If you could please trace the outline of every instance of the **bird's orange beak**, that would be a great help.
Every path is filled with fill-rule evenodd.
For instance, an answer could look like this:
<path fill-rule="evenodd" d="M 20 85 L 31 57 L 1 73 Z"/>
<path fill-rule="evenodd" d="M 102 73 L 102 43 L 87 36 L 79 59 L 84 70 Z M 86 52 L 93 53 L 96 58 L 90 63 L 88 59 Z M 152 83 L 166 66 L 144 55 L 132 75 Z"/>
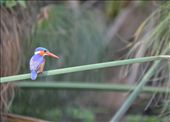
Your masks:
<path fill-rule="evenodd" d="M 57 59 L 59 59 L 59 57 L 54 54 L 50 52 L 46 52 L 47 55 Z"/>

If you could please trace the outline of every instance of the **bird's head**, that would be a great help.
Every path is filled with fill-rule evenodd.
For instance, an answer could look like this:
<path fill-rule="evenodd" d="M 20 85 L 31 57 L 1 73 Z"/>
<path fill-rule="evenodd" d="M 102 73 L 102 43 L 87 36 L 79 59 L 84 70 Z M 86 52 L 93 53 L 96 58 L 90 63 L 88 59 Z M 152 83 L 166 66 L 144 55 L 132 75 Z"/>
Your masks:
<path fill-rule="evenodd" d="M 34 54 L 38 54 L 42 56 L 47 56 L 45 55 L 50 56 L 54 58 L 59 59 L 59 57 L 52 53 L 47 50 L 46 48 L 42 47 L 38 47 L 37 49 L 36 47 Z"/>

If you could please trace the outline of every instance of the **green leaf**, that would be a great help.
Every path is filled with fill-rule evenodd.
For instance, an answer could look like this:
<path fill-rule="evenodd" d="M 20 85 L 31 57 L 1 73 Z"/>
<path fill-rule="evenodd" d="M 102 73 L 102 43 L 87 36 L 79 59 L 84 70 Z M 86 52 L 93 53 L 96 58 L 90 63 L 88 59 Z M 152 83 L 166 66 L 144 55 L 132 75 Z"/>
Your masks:
<path fill-rule="evenodd" d="M 13 8 L 12 7 L 16 6 L 17 2 L 14 0 L 6 0 L 5 2 L 5 6 L 9 8 Z"/>

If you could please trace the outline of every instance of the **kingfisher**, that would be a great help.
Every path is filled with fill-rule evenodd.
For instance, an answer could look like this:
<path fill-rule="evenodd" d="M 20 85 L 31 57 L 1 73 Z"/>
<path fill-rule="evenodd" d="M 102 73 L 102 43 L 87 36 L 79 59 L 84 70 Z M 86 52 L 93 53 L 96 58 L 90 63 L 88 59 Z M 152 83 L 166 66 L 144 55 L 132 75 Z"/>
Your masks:
<path fill-rule="evenodd" d="M 30 62 L 31 79 L 34 80 L 36 80 L 38 74 L 43 72 L 45 64 L 45 58 L 43 57 L 48 56 L 50 56 L 54 58 L 59 59 L 59 57 L 52 53 L 47 50 L 47 49 L 43 47 L 40 47 L 36 48 L 33 56 L 31 57 Z"/>

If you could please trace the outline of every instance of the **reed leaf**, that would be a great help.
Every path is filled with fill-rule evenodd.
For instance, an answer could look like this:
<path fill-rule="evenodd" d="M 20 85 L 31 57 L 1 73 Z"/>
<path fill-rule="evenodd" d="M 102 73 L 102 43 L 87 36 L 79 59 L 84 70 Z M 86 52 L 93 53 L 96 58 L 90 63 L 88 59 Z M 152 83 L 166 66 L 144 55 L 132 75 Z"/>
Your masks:
<path fill-rule="evenodd" d="M 53 70 L 48 71 L 44 72 L 41 76 L 45 76 L 56 75 L 68 73 L 84 71 L 88 70 L 92 70 L 97 69 L 109 67 L 118 66 L 126 65 L 136 63 L 140 63 L 152 61 L 158 60 L 165 59 L 169 58 L 169 56 L 153 56 L 149 57 L 145 57 L 133 59 L 129 59 L 116 61 L 101 63 L 92 64 L 80 66 L 66 68 Z M 28 79 L 30 78 L 30 74 L 24 74 L 20 75 L 10 76 L 5 77 L 1 77 L 1 79 L 0 83 L 4 83 L 9 82 L 20 80 Z"/>
<path fill-rule="evenodd" d="M 14 84 L 16 86 L 22 89 L 34 89 L 38 90 L 42 89 L 46 90 L 50 89 L 61 90 L 65 89 L 68 90 L 81 90 L 102 91 L 107 91 L 122 92 L 133 91 L 136 87 L 137 86 L 127 85 L 123 84 L 123 85 L 118 84 L 100 83 L 88 83 L 76 82 L 72 83 L 64 81 L 59 81 L 56 83 L 55 81 L 41 82 L 42 81 L 38 82 L 26 81 L 28 82 L 18 82 Z M 159 87 L 144 87 L 142 91 L 140 92 L 149 93 L 157 92 L 162 93 L 170 93 L 170 89 L 167 89 Z"/>

